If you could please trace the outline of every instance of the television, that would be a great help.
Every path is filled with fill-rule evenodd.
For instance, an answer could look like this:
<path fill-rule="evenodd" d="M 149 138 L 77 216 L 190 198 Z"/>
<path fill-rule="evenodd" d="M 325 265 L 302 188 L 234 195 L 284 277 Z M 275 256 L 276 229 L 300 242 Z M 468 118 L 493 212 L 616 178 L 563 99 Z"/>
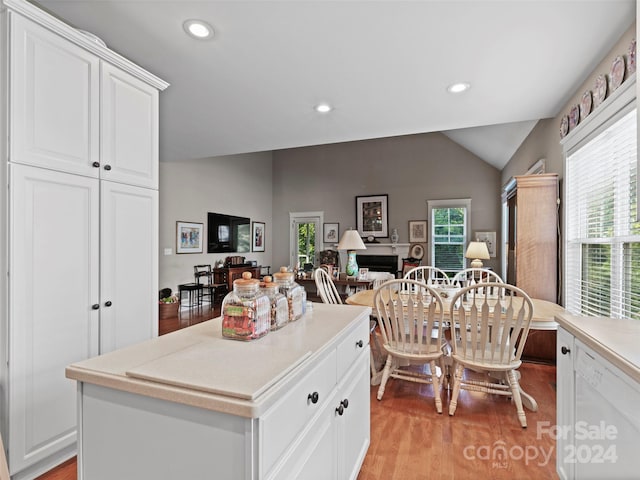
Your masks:
<path fill-rule="evenodd" d="M 213 253 L 236 252 L 250 252 L 250 218 L 208 212 L 207 247 L 207 253 Z"/>

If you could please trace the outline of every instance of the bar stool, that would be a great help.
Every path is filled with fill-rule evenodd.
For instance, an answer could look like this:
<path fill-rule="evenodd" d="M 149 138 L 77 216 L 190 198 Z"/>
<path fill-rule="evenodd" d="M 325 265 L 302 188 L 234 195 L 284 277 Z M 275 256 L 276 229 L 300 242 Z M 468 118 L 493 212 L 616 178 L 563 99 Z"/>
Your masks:
<path fill-rule="evenodd" d="M 188 293 L 188 307 L 191 308 L 195 306 L 200 307 L 202 303 L 203 289 L 203 285 L 198 283 L 188 283 L 184 284 L 178 285 L 178 298 L 181 307 L 182 305 L 182 295 L 183 291 Z"/>

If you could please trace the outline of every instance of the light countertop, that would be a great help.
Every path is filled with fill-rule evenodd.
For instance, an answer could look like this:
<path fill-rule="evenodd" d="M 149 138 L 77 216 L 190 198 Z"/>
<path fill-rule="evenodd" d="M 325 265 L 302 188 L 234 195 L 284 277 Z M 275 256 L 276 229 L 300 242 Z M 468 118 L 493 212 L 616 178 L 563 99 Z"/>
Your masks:
<path fill-rule="evenodd" d="M 344 305 L 329 305 L 314 303 L 313 310 L 299 320 L 256 340 L 246 342 L 222 338 L 220 317 L 113 352 L 72 364 L 65 369 L 68 378 L 116 389 L 236 415 L 255 418 L 274 401 L 274 391 L 285 386 L 290 375 L 308 367 L 321 352 L 334 347 L 341 332 L 351 328 L 369 315 L 370 308 Z"/>
<path fill-rule="evenodd" d="M 566 313 L 556 315 L 556 320 L 559 325 L 636 381 L 640 383 L 640 321 L 627 319 L 617 319 L 601 317 L 583 317 Z"/>

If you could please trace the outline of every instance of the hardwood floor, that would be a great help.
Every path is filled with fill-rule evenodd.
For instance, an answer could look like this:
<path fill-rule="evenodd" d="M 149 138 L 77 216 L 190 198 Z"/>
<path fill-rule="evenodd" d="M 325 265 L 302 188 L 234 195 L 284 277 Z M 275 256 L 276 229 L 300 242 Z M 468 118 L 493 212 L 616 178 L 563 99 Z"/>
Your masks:
<path fill-rule="evenodd" d="M 555 370 L 553 366 L 526 363 L 520 368 L 522 387 L 538 401 L 538 412 L 526 410 L 528 429 L 522 429 L 519 425 L 515 408 L 509 399 L 492 395 L 461 391 L 455 416 L 451 417 L 447 414 L 447 393 L 443 393 L 444 412 L 441 416 L 435 412 L 432 386 L 391 379 L 381 402 L 376 399 L 377 387 L 371 387 L 371 444 L 357 480 L 480 479 L 556 479 L 555 460 L 555 440 L 544 430 L 555 424 L 556 415 Z M 204 321 L 219 315 L 219 309 L 212 310 L 205 306 L 201 309 L 185 309 L 177 316 L 159 321 L 160 335 Z M 37 480 L 77 480 L 76 462 L 75 457 L 43 475 Z"/>

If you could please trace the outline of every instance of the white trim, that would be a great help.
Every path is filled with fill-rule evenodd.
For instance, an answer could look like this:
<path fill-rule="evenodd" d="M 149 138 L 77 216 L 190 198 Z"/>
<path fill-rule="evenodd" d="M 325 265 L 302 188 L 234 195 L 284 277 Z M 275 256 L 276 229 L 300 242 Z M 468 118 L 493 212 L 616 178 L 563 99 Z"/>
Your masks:
<path fill-rule="evenodd" d="M 290 239 L 289 246 L 289 261 L 292 268 L 296 265 L 298 260 L 297 255 L 297 233 L 294 227 L 296 224 L 301 222 L 316 223 L 316 239 L 315 243 L 316 247 L 316 256 L 318 256 L 320 251 L 325 250 L 325 245 L 323 241 L 322 228 L 324 221 L 324 211 L 309 211 L 307 212 L 289 212 Z"/>
<path fill-rule="evenodd" d="M 433 208 L 441 208 L 445 207 L 450 208 L 462 207 L 466 208 L 465 223 L 465 246 L 467 245 L 471 235 L 471 231 L 470 227 L 471 223 L 471 198 L 464 198 L 460 199 L 449 199 L 427 200 L 428 218 L 427 230 L 428 230 L 427 248 L 429 265 L 434 265 L 432 235 L 433 223 L 432 212 Z"/>

